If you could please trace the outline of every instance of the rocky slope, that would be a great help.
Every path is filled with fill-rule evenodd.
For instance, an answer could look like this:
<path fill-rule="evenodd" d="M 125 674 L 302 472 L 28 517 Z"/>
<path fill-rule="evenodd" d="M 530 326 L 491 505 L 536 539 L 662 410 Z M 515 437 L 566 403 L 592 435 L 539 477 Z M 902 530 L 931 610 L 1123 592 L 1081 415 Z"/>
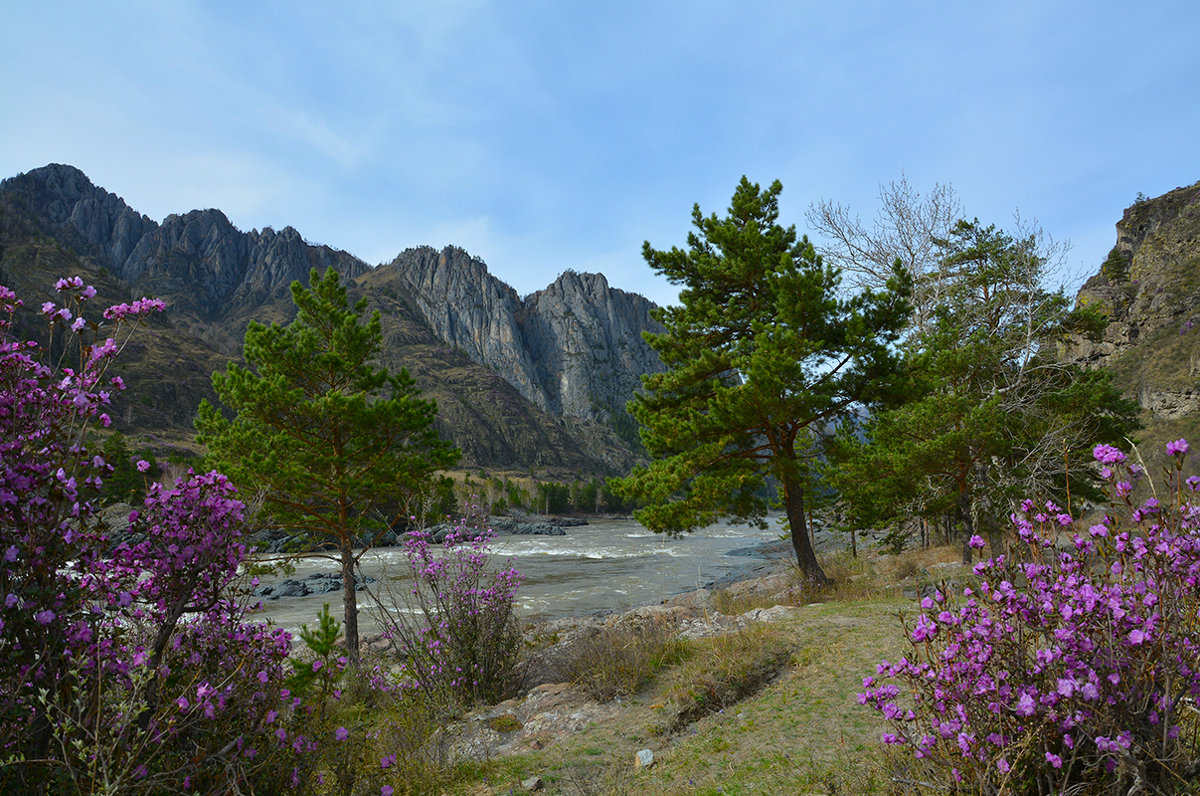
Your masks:
<path fill-rule="evenodd" d="M 0 182 L 0 280 L 41 303 L 55 278 L 79 272 L 101 289 L 101 299 L 112 302 L 147 294 L 166 300 L 169 320 L 157 321 L 126 356 L 125 367 L 142 365 L 145 374 L 128 379 L 142 405 L 126 411 L 126 430 L 167 429 L 186 436 L 198 399 L 211 396 L 210 373 L 238 354 L 247 321 L 286 322 L 295 314 L 288 287 L 295 279 L 306 283 L 310 269 L 336 268 L 382 317 L 386 341 L 381 363 L 393 369 L 407 367 L 425 393 L 439 401 L 439 428 L 463 448 L 467 466 L 586 475 L 625 471 L 632 464 L 631 446 L 613 433 L 627 417 L 622 410 L 641 374 L 654 367 L 639 333 L 648 324 L 649 301 L 608 287 L 602 276 L 566 274 L 549 288 L 524 301 L 488 273 L 484 264 L 457 249 L 408 251 L 393 263 L 375 269 L 341 250 L 306 243 L 296 229 L 239 231 L 220 210 L 196 210 L 156 222 L 134 211 L 119 197 L 96 186 L 77 168 L 54 164 Z M 30 316 L 26 331 L 37 334 L 37 322 Z"/>
<path fill-rule="evenodd" d="M 1166 440 L 1186 436 L 1200 446 L 1200 230 L 1200 181 L 1153 199 L 1141 200 L 1126 210 L 1116 227 L 1118 240 L 1100 270 L 1084 284 L 1077 297 L 1077 305 L 1095 308 L 1107 321 L 1101 340 L 1073 339 L 1064 349 L 1064 355 L 1092 366 L 1108 366 L 1125 392 L 1139 400 L 1147 427 L 1141 435 L 1144 452 L 1159 451 Z"/>

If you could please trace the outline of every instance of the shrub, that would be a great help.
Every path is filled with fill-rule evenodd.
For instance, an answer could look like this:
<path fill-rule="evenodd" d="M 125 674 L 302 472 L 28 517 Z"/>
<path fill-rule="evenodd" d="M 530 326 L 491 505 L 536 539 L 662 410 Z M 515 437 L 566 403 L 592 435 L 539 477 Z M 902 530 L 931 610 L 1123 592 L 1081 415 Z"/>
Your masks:
<path fill-rule="evenodd" d="M 912 754 L 899 780 L 934 782 L 944 791 L 991 793 L 1092 793 L 1177 792 L 1196 776 L 1198 759 L 1195 699 L 1200 693 L 1200 507 L 1195 495 L 1200 478 L 1182 476 L 1187 444 L 1182 439 L 1166 446 L 1174 458 L 1161 496 L 1136 507 L 1130 500 L 1131 482 L 1142 473 L 1114 448 L 1099 445 L 1093 453 L 1113 495 L 1123 506 L 1086 528 L 1051 503 L 1039 508 L 1027 500 L 1013 517 L 1017 536 L 1004 555 L 976 566 L 977 587 L 964 589 L 961 599 L 926 599 L 909 635 L 912 656 L 879 665 L 879 674 L 900 684 L 866 678 L 860 701 L 880 712 L 893 726 L 884 741 Z"/>
<path fill-rule="evenodd" d="M 84 442 L 90 421 L 109 425 L 110 389 L 124 389 L 120 378 L 105 379 L 107 369 L 121 347 L 116 338 L 147 313 L 163 309 L 162 302 L 146 299 L 107 308 L 101 321 L 83 317 L 95 290 L 76 277 L 56 283 L 66 305 L 47 302 L 40 308 L 51 328 L 51 349 L 66 352 L 53 366 L 39 360 L 36 344 L 11 337 L 13 312 L 20 302 L 12 291 L 0 286 L 0 556 L 0 663 L 0 790 L 145 793 L 222 790 L 221 783 L 252 782 L 258 769 L 266 719 L 282 699 L 282 665 L 291 643 L 287 634 L 245 621 L 244 609 L 222 597 L 246 551 L 239 541 L 242 507 L 229 483 L 217 473 L 187 474 L 170 487 L 155 485 L 131 517 L 126 541 L 108 540 L 95 505 L 111 466 L 100 455 L 90 455 Z M 88 342 L 102 330 L 113 336 Z"/>
<path fill-rule="evenodd" d="M 407 594 L 386 594 L 393 604 L 378 612 L 385 636 L 402 659 L 406 684 L 432 694 L 445 690 L 464 702 L 497 701 L 509 695 L 515 685 L 514 670 L 519 649 L 519 634 L 514 615 L 515 597 L 523 576 L 510 565 L 491 573 L 489 543 L 492 533 L 486 526 L 486 519 L 472 512 L 445 536 L 440 552 L 426 532 L 409 533 L 402 542 L 411 581 Z"/>
<path fill-rule="evenodd" d="M 1113 284 L 1125 281 L 1129 275 L 1129 264 L 1124 254 L 1115 246 L 1109 253 L 1101 267 L 1101 273 L 1108 282 Z"/>

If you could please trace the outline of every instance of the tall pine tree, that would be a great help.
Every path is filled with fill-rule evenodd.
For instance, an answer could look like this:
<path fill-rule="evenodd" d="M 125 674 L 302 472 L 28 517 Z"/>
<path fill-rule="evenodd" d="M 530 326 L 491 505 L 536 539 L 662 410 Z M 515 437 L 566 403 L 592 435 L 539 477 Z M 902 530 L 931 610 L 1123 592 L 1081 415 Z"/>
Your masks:
<path fill-rule="evenodd" d="M 356 660 L 359 644 L 354 570 L 360 557 L 392 523 L 386 511 L 427 486 L 435 472 L 456 463 L 460 451 L 438 437 L 433 427 L 436 403 L 420 398 L 413 379 L 403 370 L 394 375 L 372 364 L 383 339 L 378 311 L 365 320 L 366 298 L 351 308 L 336 271 L 328 269 L 322 279 L 313 269 L 308 290 L 295 281 L 290 288 L 299 314 L 286 326 L 250 323 L 245 336 L 244 357 L 250 368 L 231 363 L 225 372 L 212 375 L 218 398 L 235 414 L 230 420 L 205 400 L 196 421 L 200 441 L 208 446 L 210 461 L 245 492 L 261 494 L 268 521 L 295 534 L 303 547 L 336 549 L 343 576 L 346 647 Z"/>
<path fill-rule="evenodd" d="M 646 242 L 643 255 L 654 270 L 681 287 L 680 305 L 659 309 L 655 315 L 667 331 L 645 336 L 668 369 L 643 378 L 644 390 L 628 406 L 641 425 L 641 439 L 653 461 L 616 483 L 618 490 L 647 504 L 635 516 L 651 530 L 670 533 L 685 533 L 723 516 L 762 522 L 774 488 L 787 516 L 792 541 L 801 570 L 816 584 L 828 581 L 810 544 L 804 500 L 808 435 L 886 394 L 895 374 L 892 347 L 908 313 L 907 283 L 898 272 L 885 290 L 844 299 L 838 295 L 839 273 L 822 262 L 806 238 L 778 224 L 779 181 L 764 190 L 742 177 L 726 217 L 704 216 L 696 205 L 687 250 L 657 251 Z"/>

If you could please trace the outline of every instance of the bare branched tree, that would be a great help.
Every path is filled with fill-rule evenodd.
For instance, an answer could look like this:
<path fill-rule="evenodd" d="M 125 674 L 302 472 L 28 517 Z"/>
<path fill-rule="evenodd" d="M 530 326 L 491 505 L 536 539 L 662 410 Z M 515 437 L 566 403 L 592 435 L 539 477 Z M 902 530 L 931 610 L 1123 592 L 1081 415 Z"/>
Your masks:
<path fill-rule="evenodd" d="M 881 289 L 885 284 L 897 259 L 913 279 L 913 328 L 918 331 L 926 329 L 932 310 L 942 298 L 941 249 L 936 241 L 945 239 L 958 221 L 964 217 L 962 206 L 951 185 L 937 184 L 924 196 L 910 185 L 903 172 L 899 180 L 879 185 L 879 208 L 873 221 L 869 226 L 847 207 L 827 199 L 811 205 L 806 215 L 810 228 L 823 242 L 818 247 L 823 258 L 843 270 L 844 286 L 857 290 L 865 288 Z"/>

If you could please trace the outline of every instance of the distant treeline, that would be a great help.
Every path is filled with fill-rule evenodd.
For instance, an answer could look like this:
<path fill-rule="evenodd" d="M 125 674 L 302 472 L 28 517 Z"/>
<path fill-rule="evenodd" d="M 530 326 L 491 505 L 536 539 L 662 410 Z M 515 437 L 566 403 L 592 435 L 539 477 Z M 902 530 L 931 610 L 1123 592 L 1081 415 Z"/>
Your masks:
<path fill-rule="evenodd" d="M 493 514 L 524 513 L 539 514 L 627 514 L 637 507 L 636 503 L 615 494 L 604 479 L 597 478 L 572 482 L 542 481 L 532 477 L 497 477 L 482 471 L 478 475 L 466 474 L 461 480 L 443 476 L 437 486 L 432 508 L 435 516 L 455 514 L 461 505 L 476 504 Z"/>

